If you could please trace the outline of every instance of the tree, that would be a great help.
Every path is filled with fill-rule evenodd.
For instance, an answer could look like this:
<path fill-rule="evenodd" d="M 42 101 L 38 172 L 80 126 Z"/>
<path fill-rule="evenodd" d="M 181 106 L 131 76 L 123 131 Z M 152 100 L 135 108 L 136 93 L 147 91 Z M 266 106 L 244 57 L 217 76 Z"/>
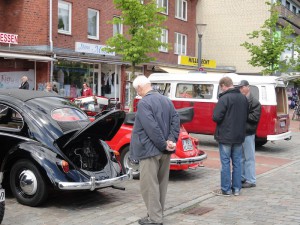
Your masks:
<path fill-rule="evenodd" d="M 255 67 L 263 67 L 262 71 L 261 71 L 263 75 L 275 74 L 277 71 L 281 72 L 285 72 L 289 69 L 290 65 L 290 60 L 286 58 L 287 59 L 281 59 L 280 56 L 285 50 L 290 48 L 293 41 L 293 39 L 288 37 L 295 32 L 289 23 L 283 27 L 277 23 L 279 19 L 279 12 L 275 9 L 278 3 L 274 3 L 266 2 L 267 5 L 270 5 L 270 17 L 265 21 L 260 30 L 253 31 L 253 32 L 246 35 L 251 39 L 256 39 L 258 44 L 252 43 L 246 41 L 240 45 L 243 46 L 251 53 L 251 58 L 252 59 L 248 60 L 249 64 Z"/>
<path fill-rule="evenodd" d="M 110 38 L 106 42 L 107 46 L 106 51 L 110 52 L 114 52 L 121 55 L 123 61 L 132 63 L 132 73 L 128 82 L 132 82 L 135 76 L 135 66 L 139 64 L 149 62 L 156 59 L 152 57 L 148 54 L 158 52 L 159 46 L 168 47 L 168 45 L 159 41 L 162 34 L 162 24 L 168 17 L 158 12 L 162 12 L 163 8 L 158 8 L 155 0 L 151 0 L 146 3 L 143 3 L 139 0 L 113 0 L 114 3 L 117 9 L 121 10 L 121 17 L 115 17 L 111 22 L 114 24 L 118 24 L 122 23 L 125 27 L 126 32 L 123 34 L 118 34 Z M 132 111 L 133 107 L 134 91 L 132 85 L 130 85 L 130 99 L 129 110 Z"/>

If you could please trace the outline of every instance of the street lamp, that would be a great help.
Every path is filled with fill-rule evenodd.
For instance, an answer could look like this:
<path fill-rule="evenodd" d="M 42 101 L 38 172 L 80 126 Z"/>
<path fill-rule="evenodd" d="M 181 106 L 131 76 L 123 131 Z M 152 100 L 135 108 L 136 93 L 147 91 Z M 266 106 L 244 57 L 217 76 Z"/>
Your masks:
<path fill-rule="evenodd" d="M 207 25 L 208 24 L 196 24 L 196 28 L 198 36 L 198 71 L 201 67 L 202 55 L 201 56 L 202 46 L 202 37 L 204 32 Z"/>

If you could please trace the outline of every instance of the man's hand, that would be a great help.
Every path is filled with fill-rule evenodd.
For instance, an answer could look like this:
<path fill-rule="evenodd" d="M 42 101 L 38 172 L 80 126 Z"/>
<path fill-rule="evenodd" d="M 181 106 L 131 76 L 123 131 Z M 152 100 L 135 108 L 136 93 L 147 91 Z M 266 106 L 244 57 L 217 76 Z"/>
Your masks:
<path fill-rule="evenodd" d="M 171 151 L 175 151 L 176 147 L 176 143 L 172 142 L 174 141 L 167 140 L 167 145 L 166 150 Z"/>

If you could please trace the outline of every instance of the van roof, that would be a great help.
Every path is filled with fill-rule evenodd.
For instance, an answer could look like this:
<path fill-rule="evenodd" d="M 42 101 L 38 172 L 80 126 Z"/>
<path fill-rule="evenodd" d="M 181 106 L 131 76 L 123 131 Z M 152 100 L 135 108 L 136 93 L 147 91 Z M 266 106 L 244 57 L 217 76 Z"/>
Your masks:
<path fill-rule="evenodd" d="M 180 82 L 180 81 L 184 82 L 188 81 L 195 82 L 199 81 L 206 82 L 218 82 L 221 78 L 226 76 L 230 77 L 233 81 L 234 85 L 238 84 L 241 80 L 246 80 L 251 84 L 249 85 L 256 84 L 263 84 L 261 83 L 270 84 L 284 84 L 283 81 L 277 79 L 280 77 L 274 76 L 270 76 L 248 75 L 240 75 L 233 73 L 202 73 L 198 72 L 200 73 L 154 73 L 149 76 L 149 78 L 151 82 L 160 81 L 175 81 Z"/>

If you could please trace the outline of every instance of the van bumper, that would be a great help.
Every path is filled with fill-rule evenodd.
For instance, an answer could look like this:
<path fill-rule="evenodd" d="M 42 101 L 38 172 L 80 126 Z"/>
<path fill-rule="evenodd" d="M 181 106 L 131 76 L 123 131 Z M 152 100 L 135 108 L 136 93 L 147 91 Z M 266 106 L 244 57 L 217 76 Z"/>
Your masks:
<path fill-rule="evenodd" d="M 280 134 L 274 135 L 267 135 L 267 140 L 270 141 L 286 140 L 290 140 L 292 136 L 292 132 L 290 131 Z"/>

